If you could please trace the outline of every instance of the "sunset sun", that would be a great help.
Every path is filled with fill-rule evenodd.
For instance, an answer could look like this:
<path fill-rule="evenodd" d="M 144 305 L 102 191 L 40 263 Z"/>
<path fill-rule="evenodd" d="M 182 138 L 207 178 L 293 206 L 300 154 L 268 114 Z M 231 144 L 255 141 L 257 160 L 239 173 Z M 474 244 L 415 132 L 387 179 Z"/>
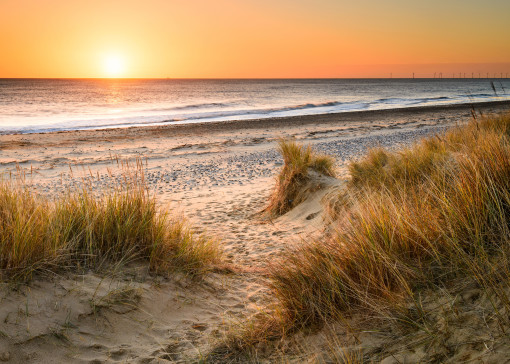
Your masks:
<path fill-rule="evenodd" d="M 126 67 L 125 63 L 125 59 L 119 55 L 115 54 L 113 55 L 109 55 L 104 58 L 103 62 L 103 66 L 104 72 L 106 77 L 123 77 Z"/>

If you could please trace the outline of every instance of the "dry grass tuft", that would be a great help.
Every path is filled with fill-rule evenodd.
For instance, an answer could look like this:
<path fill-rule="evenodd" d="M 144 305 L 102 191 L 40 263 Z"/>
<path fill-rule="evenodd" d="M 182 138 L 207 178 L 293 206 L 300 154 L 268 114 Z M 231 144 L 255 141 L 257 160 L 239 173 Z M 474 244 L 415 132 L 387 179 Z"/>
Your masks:
<path fill-rule="evenodd" d="M 148 261 L 152 271 L 158 273 L 180 270 L 192 275 L 200 274 L 219 261 L 220 254 L 215 242 L 192 231 L 183 219 L 158 208 L 155 200 L 146 187 L 142 162 L 138 162 L 135 169 L 125 169 L 123 180 L 111 187 L 101 191 L 100 195 L 94 192 L 90 184 L 84 182 L 80 190 L 70 190 L 54 199 L 37 195 L 27 187 L 22 179 L 0 182 L 0 274 L 5 277 L 27 279 L 35 272 L 44 270 L 55 271 L 63 267 L 74 268 L 82 267 L 98 269 L 106 263 L 121 263 L 140 259 Z"/>
<path fill-rule="evenodd" d="M 293 141 L 289 141 L 284 139 L 280 139 L 278 145 L 278 149 L 284 160 L 284 164 L 277 178 L 276 184 L 270 199 L 269 206 L 264 210 L 273 215 L 280 215 L 284 214 L 303 201 L 304 196 L 302 192 L 310 181 L 309 171 L 312 170 L 320 174 L 333 177 L 335 174 L 333 166 L 336 161 L 331 157 L 314 152 L 310 146 L 302 146 Z"/>
<path fill-rule="evenodd" d="M 262 351 L 269 355 L 268 351 L 274 351 L 274 341 L 281 339 L 287 335 L 285 331 L 285 325 L 283 325 L 282 318 L 272 312 L 270 315 L 263 314 L 256 320 L 249 320 L 242 323 L 238 323 L 232 328 L 211 351 L 206 354 L 204 358 L 206 363 L 260 363 L 258 359 Z"/>
<path fill-rule="evenodd" d="M 424 287 L 442 286 L 454 277 L 467 276 L 474 278 L 483 286 L 492 286 L 495 278 L 489 278 L 489 272 L 501 272 L 505 278 L 510 266 L 507 256 L 510 251 L 510 114 L 472 122 L 464 127 L 455 129 L 441 136 L 426 139 L 412 147 L 399 152 L 390 152 L 380 149 L 372 150 L 366 158 L 351 165 L 352 177 L 348 192 L 350 201 L 349 207 L 332 237 L 324 241 L 313 242 L 289 253 L 272 268 L 271 286 L 281 305 L 298 325 L 319 324 L 332 317 L 354 308 L 368 309 L 378 313 L 389 307 L 394 308 L 413 298 L 416 291 Z"/>

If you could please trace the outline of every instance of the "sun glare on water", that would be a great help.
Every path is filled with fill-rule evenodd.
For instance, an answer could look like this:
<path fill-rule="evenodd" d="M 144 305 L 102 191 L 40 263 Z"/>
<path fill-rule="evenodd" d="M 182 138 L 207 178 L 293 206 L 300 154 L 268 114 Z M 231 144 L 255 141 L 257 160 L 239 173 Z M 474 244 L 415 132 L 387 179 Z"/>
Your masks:
<path fill-rule="evenodd" d="M 106 76 L 114 78 L 115 77 L 121 77 L 124 75 L 125 71 L 125 61 L 121 56 L 117 55 L 110 55 L 104 58 L 104 71 Z"/>

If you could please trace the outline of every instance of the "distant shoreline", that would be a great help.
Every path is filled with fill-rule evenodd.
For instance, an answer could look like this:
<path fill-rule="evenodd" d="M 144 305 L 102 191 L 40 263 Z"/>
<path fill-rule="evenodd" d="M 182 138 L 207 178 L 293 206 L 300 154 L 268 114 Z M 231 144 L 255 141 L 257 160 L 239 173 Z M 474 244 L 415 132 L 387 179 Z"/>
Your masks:
<path fill-rule="evenodd" d="M 482 112 L 491 112 L 493 108 L 501 109 L 507 107 L 510 111 L 510 99 L 509 100 L 495 101 L 442 105 L 432 105 L 396 108 L 377 110 L 348 111 L 331 113 L 265 118 L 237 120 L 181 123 L 170 121 L 161 125 L 133 126 L 68 130 L 50 131 L 46 132 L 22 133 L 17 132 L 1 134 L 2 139 L 9 136 L 21 136 L 28 137 L 32 135 L 70 134 L 83 135 L 91 134 L 95 135 L 99 132 L 106 133 L 111 137 L 116 134 L 120 135 L 133 133 L 140 134 L 175 133 L 188 133 L 199 134 L 203 133 L 227 131 L 234 129 L 281 128 L 286 125 L 293 126 L 319 123 L 324 124 L 351 121 L 371 121 L 375 118 L 390 118 L 394 115 L 400 117 L 411 114 L 428 113 L 433 113 L 445 111 L 460 111 L 465 110 L 469 112 L 473 109 Z"/>

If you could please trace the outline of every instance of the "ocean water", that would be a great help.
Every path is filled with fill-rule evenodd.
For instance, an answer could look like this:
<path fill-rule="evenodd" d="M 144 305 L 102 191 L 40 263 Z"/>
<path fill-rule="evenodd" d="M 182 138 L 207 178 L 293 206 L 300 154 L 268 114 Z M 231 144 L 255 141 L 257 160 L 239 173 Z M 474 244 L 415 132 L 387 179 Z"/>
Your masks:
<path fill-rule="evenodd" d="M 303 79 L 281 80 L 210 80 L 188 79 L 184 80 L 104 79 L 0 79 L 0 133 L 28 133 L 80 129 L 88 129 L 217 121 L 266 118 L 382 109 L 504 100 L 510 100 L 510 79 Z"/>

